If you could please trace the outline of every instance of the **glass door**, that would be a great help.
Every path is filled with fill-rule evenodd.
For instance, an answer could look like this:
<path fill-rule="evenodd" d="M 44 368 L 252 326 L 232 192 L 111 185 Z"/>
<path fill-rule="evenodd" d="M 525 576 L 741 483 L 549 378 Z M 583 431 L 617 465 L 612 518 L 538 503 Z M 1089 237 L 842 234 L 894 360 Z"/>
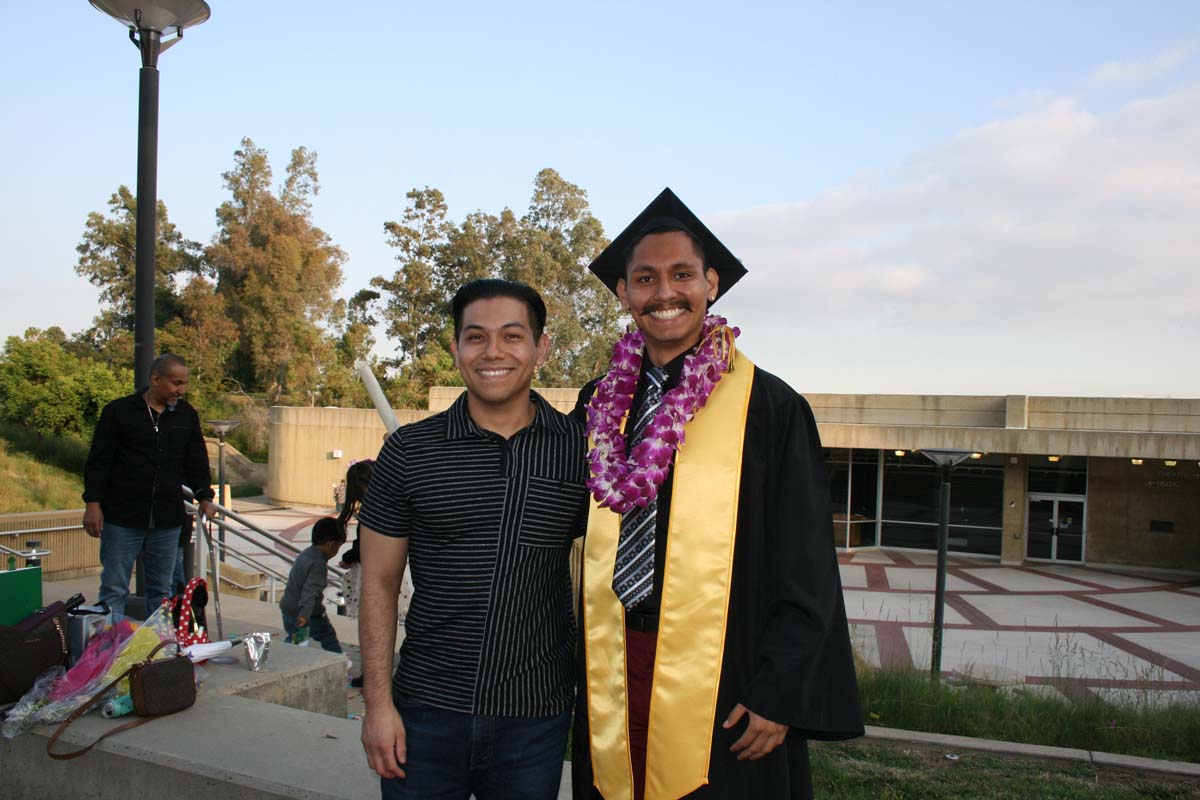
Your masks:
<path fill-rule="evenodd" d="M 1027 557 L 1031 559 L 1052 559 L 1054 550 L 1055 499 L 1035 499 L 1030 495 L 1029 502 L 1027 541 Z"/>
<path fill-rule="evenodd" d="M 1081 562 L 1083 557 L 1084 537 L 1085 500 L 1077 496 L 1062 496 L 1031 494 L 1029 496 L 1027 535 L 1027 558 L 1033 559 L 1075 562 Z"/>

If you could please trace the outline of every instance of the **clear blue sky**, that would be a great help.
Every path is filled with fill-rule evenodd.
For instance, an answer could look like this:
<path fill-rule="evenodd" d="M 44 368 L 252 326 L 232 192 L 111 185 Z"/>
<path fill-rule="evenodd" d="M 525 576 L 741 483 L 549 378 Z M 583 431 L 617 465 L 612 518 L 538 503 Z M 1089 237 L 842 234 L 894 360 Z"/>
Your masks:
<path fill-rule="evenodd" d="M 280 176 L 293 146 L 316 150 L 322 184 L 314 218 L 349 255 L 344 296 L 395 266 L 381 226 L 402 213 L 406 190 L 428 184 L 446 193 L 453 219 L 475 210 L 525 209 L 536 171 L 549 166 L 587 190 L 594 210 L 611 236 L 668 184 L 741 255 L 752 273 L 721 306 L 744 329 L 743 347 L 802 391 L 1200 395 L 1194 352 L 1200 344 L 1200 146 L 1200 7 L 1194 2 L 871 3 L 845 9 L 810 3 L 362 3 L 354 4 L 213 1 L 213 16 L 162 56 L 159 195 L 186 236 L 208 243 L 233 152 L 244 135 L 267 149 Z M 81 0 L 17 5 L 3 0 L 10 30 L 0 55 L 4 177 L 0 194 L 2 337 L 56 324 L 71 333 L 89 325 L 98 293 L 73 270 L 84 221 L 120 184 L 135 185 L 138 54 L 120 26 Z"/>

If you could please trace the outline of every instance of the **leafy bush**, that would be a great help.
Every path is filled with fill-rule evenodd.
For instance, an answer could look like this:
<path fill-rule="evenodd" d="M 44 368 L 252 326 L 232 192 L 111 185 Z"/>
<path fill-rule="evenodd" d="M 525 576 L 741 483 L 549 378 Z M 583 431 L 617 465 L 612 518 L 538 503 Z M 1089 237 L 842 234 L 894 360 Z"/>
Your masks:
<path fill-rule="evenodd" d="M 132 370 L 113 368 L 101 362 L 82 358 L 67 350 L 65 336 L 59 328 L 44 331 L 30 329 L 23 338 L 9 337 L 0 356 L 0 420 L 18 424 L 44 435 L 53 436 L 69 435 L 90 438 L 101 411 L 108 402 L 129 392 L 133 383 Z"/>

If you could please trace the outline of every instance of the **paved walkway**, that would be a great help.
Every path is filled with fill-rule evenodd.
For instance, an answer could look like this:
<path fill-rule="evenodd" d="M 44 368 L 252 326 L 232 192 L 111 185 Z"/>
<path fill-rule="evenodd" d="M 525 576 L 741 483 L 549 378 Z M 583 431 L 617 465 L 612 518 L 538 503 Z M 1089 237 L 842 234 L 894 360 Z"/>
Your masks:
<path fill-rule="evenodd" d="M 1124 704 L 1200 704 L 1200 576 L 1136 568 L 1096 568 L 1073 565 L 1031 563 L 1017 567 L 952 555 L 948 566 L 942 670 L 1002 682 L 1019 682 L 1074 699 L 1096 696 Z M 856 649 L 872 663 L 929 669 L 937 554 L 890 549 L 838 553 L 846 603 Z"/>
<path fill-rule="evenodd" d="M 1021 683 L 1047 693 L 1081 699 L 1095 696 L 1121 704 L 1200 704 L 1200 575 L 1132 567 L 1106 568 L 1044 563 L 1005 567 L 994 561 L 951 554 L 948 571 L 942 667 L 944 675 L 963 674 L 1001 683 Z M 846 606 L 856 650 L 872 664 L 900 665 L 928 671 L 930 662 L 936 553 L 913 551 L 868 549 L 838 553 Z M 236 512 L 303 548 L 310 542 L 312 524 L 332 509 L 270 506 L 263 498 L 233 500 Z M 234 632 L 253 628 L 281 631 L 276 607 L 229 597 L 224 610 Z M 354 620 L 332 616 L 339 635 L 358 671 L 357 632 Z M 93 597 L 99 577 L 70 581 L 71 590 Z M 287 570 L 280 559 L 237 542 L 249 554 Z M 351 713 L 361 713 L 361 698 L 351 689 Z M 326 597 L 332 601 L 338 590 L 331 586 Z"/>

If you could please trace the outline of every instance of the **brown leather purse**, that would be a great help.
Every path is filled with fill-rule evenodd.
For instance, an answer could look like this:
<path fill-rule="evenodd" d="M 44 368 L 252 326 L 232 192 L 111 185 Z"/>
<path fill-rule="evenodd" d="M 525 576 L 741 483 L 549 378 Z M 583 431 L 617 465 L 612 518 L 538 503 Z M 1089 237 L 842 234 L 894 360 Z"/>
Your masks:
<path fill-rule="evenodd" d="M 103 688 L 59 725 L 47 743 L 47 754 L 53 759 L 66 760 L 82 756 L 108 736 L 136 727 L 159 717 L 186 709 L 195 703 L 196 694 L 193 663 L 180 652 L 176 642 L 160 642 L 144 660 L 135 664 Z M 130 680 L 130 690 L 135 712 L 141 719 L 126 723 L 107 731 L 86 747 L 69 753 L 54 753 L 51 748 L 68 726 L 102 700 L 109 691 L 127 675 Z M 176 654 L 172 657 L 155 661 L 154 656 L 166 645 L 176 645 Z"/>
<path fill-rule="evenodd" d="M 18 701 L 34 684 L 39 675 L 52 666 L 67 666 L 69 654 L 66 632 L 68 607 L 62 602 L 57 602 L 11 626 L 0 626 L 0 704 Z"/>

